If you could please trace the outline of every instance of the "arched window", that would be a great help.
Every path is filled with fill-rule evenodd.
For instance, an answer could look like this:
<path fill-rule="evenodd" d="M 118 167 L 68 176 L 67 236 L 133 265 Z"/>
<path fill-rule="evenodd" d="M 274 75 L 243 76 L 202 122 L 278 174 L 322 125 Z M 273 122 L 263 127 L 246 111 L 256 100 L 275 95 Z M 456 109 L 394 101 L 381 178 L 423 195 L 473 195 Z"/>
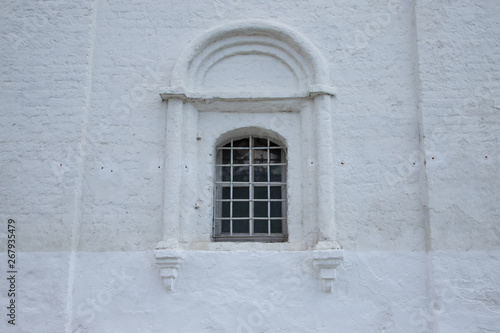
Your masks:
<path fill-rule="evenodd" d="M 286 154 L 286 148 L 274 140 L 267 137 L 247 136 L 243 137 L 233 138 L 216 147 L 216 164 L 213 239 L 217 241 L 251 241 L 278 242 L 287 240 L 286 207 L 286 171 L 287 167 Z"/>

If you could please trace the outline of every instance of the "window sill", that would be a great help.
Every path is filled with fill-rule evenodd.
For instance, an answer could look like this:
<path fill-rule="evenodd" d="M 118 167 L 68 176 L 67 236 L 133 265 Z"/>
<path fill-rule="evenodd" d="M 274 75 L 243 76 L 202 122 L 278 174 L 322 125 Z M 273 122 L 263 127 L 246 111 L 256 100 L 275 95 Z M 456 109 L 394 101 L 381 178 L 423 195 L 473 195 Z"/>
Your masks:
<path fill-rule="evenodd" d="M 195 242 L 184 245 L 180 243 L 180 247 L 184 250 L 189 251 L 303 251 L 307 250 L 305 243 L 299 241 L 295 242 L 261 242 L 251 241 L 245 242 L 237 241 L 219 241 L 215 242 Z"/>
<path fill-rule="evenodd" d="M 283 236 L 249 236 L 245 237 L 245 236 L 240 237 L 236 236 L 229 236 L 227 237 L 223 236 L 219 236 L 215 237 L 214 235 L 213 240 L 215 242 L 234 242 L 267 243 L 279 243 L 286 242 L 287 238 Z"/>

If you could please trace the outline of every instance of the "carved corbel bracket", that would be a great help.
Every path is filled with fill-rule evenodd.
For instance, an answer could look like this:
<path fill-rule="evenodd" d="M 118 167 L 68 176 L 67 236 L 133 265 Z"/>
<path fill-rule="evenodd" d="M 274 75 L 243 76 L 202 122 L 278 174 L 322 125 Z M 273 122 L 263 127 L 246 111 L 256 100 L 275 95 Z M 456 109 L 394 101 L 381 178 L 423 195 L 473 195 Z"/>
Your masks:
<path fill-rule="evenodd" d="M 163 279 L 164 285 L 167 291 L 173 291 L 173 284 L 174 280 L 177 276 L 177 270 L 181 267 L 182 257 L 180 250 L 157 250 L 155 254 L 155 260 L 157 264 L 160 268 L 160 274 Z"/>
<path fill-rule="evenodd" d="M 314 251 L 314 265 L 319 271 L 319 276 L 322 281 L 323 291 L 326 292 L 333 292 L 333 282 L 336 278 L 336 269 L 343 260 L 343 254 L 341 250 L 325 250 L 323 251 Z"/>

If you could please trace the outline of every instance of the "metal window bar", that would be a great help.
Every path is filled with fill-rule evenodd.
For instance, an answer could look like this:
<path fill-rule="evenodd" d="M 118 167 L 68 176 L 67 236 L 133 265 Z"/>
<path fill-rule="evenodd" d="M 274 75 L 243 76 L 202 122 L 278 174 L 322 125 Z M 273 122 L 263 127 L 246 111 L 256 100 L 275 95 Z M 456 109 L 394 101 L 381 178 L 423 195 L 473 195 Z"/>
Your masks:
<path fill-rule="evenodd" d="M 249 168 L 249 180 L 251 184 L 249 187 L 249 230 L 250 236 L 252 236 L 254 230 L 253 225 L 254 225 L 253 221 L 254 209 L 254 204 L 253 200 L 254 196 L 254 184 L 253 186 L 252 181 L 254 178 L 254 168 L 252 165 L 254 164 L 253 157 L 253 139 L 251 135 L 249 138 L 249 162 L 251 165 Z"/>

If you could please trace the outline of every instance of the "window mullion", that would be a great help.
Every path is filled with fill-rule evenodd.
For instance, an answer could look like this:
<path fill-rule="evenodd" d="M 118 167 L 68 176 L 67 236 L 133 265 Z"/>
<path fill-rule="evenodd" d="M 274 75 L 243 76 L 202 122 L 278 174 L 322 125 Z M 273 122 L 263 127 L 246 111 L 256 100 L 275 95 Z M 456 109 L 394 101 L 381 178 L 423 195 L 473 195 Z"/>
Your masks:
<path fill-rule="evenodd" d="M 287 232 L 285 228 L 286 228 L 286 211 L 287 207 L 286 200 L 285 201 L 281 201 L 281 227 L 282 233 L 283 233 Z M 286 184 L 287 179 L 286 178 L 286 167 L 282 167 L 281 170 L 281 181 L 285 183 Z M 281 200 L 286 197 L 286 185 L 282 185 L 281 186 Z M 281 161 L 285 161 L 286 159 L 286 152 L 284 148 L 283 148 L 280 153 L 281 157 Z"/>
<path fill-rule="evenodd" d="M 230 158 L 230 203 L 229 201 L 230 209 L 230 218 L 229 220 L 230 224 L 230 234 L 232 237 L 233 233 L 233 199 L 232 201 L 233 195 L 233 139 L 231 139 Z"/>
<path fill-rule="evenodd" d="M 267 207 L 268 211 L 267 215 L 268 231 L 268 235 L 271 235 L 271 231 L 270 206 L 271 204 L 270 187 L 270 143 L 268 138 L 267 145 L 267 170 L 268 168 L 267 177 L 268 175 L 267 196 L 268 200 Z"/>
<path fill-rule="evenodd" d="M 254 213 L 253 215 L 254 209 L 254 200 L 253 179 L 254 181 L 253 174 L 253 154 L 252 149 L 253 147 L 252 142 L 253 140 L 251 135 L 249 138 L 249 164 L 250 162 L 249 171 L 249 205 L 249 233 L 252 237 L 254 230 L 254 218 L 253 220 Z"/>

